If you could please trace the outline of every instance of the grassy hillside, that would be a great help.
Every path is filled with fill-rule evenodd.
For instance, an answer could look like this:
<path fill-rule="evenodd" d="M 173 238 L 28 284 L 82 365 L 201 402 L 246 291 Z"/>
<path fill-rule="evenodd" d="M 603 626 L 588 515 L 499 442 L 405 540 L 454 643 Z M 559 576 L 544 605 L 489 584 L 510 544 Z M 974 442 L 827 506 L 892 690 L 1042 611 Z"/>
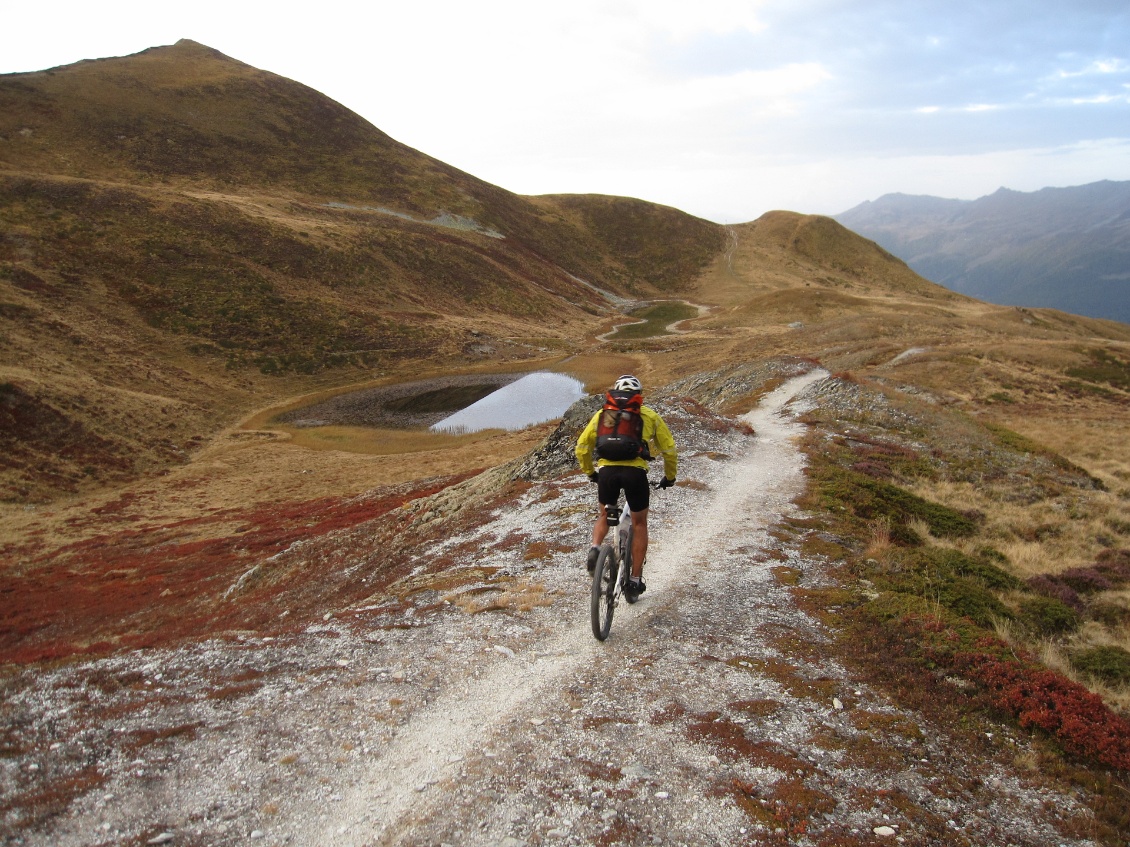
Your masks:
<path fill-rule="evenodd" d="M 634 278 L 644 279 L 663 292 L 681 291 L 725 244 L 724 228 L 704 220 L 692 218 L 679 210 L 635 199 L 597 195 L 547 195 L 531 199 L 540 206 L 557 212 L 583 232 L 591 233 L 601 253 L 616 257 L 623 266 L 627 282 Z"/>
<path fill-rule="evenodd" d="M 322 386 L 418 370 L 423 362 L 456 368 L 564 353 L 616 310 L 598 289 L 637 299 L 686 286 L 709 259 L 721 228 L 672 209 L 629 200 L 632 216 L 594 219 L 571 204 L 518 197 L 398 143 L 349 110 L 301 84 L 258 70 L 188 40 L 133 55 L 0 78 L 0 384 L 4 385 L 2 499 L 18 502 L 75 492 L 181 461 L 202 438 L 259 404 Z"/>
<path fill-rule="evenodd" d="M 89 61 L 41 72 L 0 76 L 0 169 L 227 194 L 298 198 L 368 213 L 380 208 L 428 222 L 444 214 L 462 219 L 456 222 L 499 234 L 553 263 L 617 289 L 618 284 L 648 289 L 648 276 L 622 266 L 625 260 L 638 267 L 663 269 L 665 287 L 685 280 L 700 269 L 693 259 L 672 278 L 668 262 L 646 259 L 647 252 L 659 249 L 668 261 L 675 255 L 669 244 L 657 244 L 645 233 L 657 217 L 667 218 L 669 233 L 689 226 L 699 231 L 717 228 L 675 210 L 650 211 L 647 203 L 635 203 L 640 218 L 617 223 L 617 239 L 531 205 L 528 201 L 400 144 L 343 106 L 301 84 L 246 65 L 193 41 L 183 40 L 173 46 L 154 48 L 129 57 Z M 615 273 L 604 279 L 608 263 Z"/>

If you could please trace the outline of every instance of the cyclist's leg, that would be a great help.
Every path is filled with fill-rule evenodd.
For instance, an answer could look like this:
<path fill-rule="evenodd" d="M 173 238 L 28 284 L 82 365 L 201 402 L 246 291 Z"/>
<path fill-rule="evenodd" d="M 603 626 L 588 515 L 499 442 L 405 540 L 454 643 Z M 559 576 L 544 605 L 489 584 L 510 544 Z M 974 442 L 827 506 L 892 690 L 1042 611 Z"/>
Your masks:
<path fill-rule="evenodd" d="M 631 516 L 633 537 L 632 538 L 632 571 L 631 576 L 637 578 L 641 577 L 648 546 L 647 509 L 638 512 L 632 511 Z"/>
<path fill-rule="evenodd" d="M 615 507 L 619 499 L 622 483 L 619 473 L 621 469 L 614 466 L 603 466 L 598 469 L 598 497 L 599 513 L 593 529 L 593 546 L 599 546 L 604 540 L 609 528 L 607 520 L 607 508 L 611 506 Z"/>
<path fill-rule="evenodd" d="M 632 467 L 624 469 L 624 488 L 631 515 L 633 537 L 632 542 L 632 577 L 637 579 L 641 576 L 648 545 L 647 519 L 650 502 L 650 488 L 648 483 L 646 470 Z"/>
<path fill-rule="evenodd" d="M 619 495 L 619 487 L 613 487 L 608 467 L 601 467 L 597 469 L 598 475 L 598 516 L 594 524 L 592 535 L 592 546 L 599 547 L 606 537 L 608 530 L 607 516 L 606 509 L 608 505 L 615 505 Z"/>
<path fill-rule="evenodd" d="M 592 546 L 599 547 L 606 536 L 609 528 L 607 523 L 606 506 L 601 503 L 597 505 L 599 513 L 593 528 L 592 537 Z"/>

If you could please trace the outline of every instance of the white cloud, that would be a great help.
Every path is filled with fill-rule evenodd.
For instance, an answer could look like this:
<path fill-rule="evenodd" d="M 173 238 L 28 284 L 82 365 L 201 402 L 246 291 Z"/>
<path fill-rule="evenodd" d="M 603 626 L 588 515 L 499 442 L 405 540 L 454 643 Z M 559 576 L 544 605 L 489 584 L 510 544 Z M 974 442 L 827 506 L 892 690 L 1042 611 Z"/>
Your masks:
<path fill-rule="evenodd" d="M 1059 70 L 1055 76 L 1060 79 L 1068 79 L 1092 76 L 1102 76 L 1106 75 L 1130 73 L 1130 63 L 1120 58 L 1109 58 L 1092 61 L 1081 69 L 1072 71 L 1066 70 Z"/>
<path fill-rule="evenodd" d="M 1116 95 L 1095 95 L 1087 97 L 1072 98 L 1066 101 L 1073 105 L 1102 105 L 1119 102 L 1123 102 L 1130 103 L 1130 94 Z"/>
<path fill-rule="evenodd" d="M 607 8 L 629 10 L 633 25 L 644 29 L 662 32 L 676 39 L 685 39 L 704 32 L 718 34 L 741 30 L 757 33 L 767 26 L 757 11 L 767 2 L 752 2 L 748 0 L 697 0 L 693 4 L 682 0 L 618 0 L 612 3 L 598 2 L 591 5 L 591 9 Z"/>
<path fill-rule="evenodd" d="M 766 71 L 745 71 L 728 75 L 701 76 L 664 85 L 650 79 L 633 92 L 634 98 L 624 114 L 632 119 L 655 120 L 675 127 L 692 118 L 707 118 L 717 126 L 731 125 L 737 115 L 747 117 L 752 115 L 767 116 L 794 113 L 800 108 L 798 100 L 803 95 L 819 87 L 821 83 L 832 77 L 819 63 L 792 64 Z M 699 135 L 711 132 L 711 124 L 698 123 L 693 126 L 682 125 L 680 134 Z"/>

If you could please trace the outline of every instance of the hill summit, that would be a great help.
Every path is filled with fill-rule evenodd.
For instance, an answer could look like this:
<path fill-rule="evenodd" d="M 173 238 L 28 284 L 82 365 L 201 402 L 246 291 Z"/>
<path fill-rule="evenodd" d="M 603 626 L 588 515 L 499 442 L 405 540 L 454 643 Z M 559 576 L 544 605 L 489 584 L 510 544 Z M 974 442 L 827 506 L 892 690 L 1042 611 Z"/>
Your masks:
<path fill-rule="evenodd" d="M 399 143 L 345 107 L 303 84 L 251 67 L 196 42 L 183 39 L 172 46 L 152 48 L 127 57 L 86 61 L 37 73 L 15 74 L 1 78 L 3 155 L 4 166 L 35 172 L 92 179 L 189 185 L 196 189 L 230 190 L 235 187 L 333 197 L 362 204 L 390 204 L 404 212 L 426 215 L 441 207 L 452 213 L 473 216 L 486 200 L 499 195 L 492 187 Z"/>

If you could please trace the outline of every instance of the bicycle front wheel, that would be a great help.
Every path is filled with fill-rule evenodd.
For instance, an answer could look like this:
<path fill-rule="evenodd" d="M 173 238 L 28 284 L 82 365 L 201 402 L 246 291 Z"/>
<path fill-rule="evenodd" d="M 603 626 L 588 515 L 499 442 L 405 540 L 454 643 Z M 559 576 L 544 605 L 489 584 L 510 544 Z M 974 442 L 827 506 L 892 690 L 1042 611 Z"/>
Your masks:
<path fill-rule="evenodd" d="M 606 545 L 602 547 L 593 571 L 591 593 L 591 623 L 594 636 L 601 641 L 605 640 L 610 632 L 615 604 L 615 592 L 617 581 L 617 564 L 611 548 Z"/>

